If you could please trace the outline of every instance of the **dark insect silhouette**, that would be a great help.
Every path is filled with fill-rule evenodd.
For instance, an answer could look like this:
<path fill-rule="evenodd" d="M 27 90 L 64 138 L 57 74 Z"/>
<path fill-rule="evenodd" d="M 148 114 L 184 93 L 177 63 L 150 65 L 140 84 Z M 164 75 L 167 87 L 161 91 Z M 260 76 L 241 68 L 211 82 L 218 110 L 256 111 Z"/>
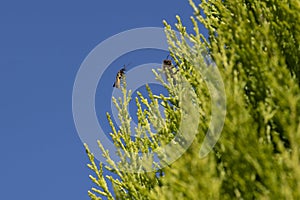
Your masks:
<path fill-rule="evenodd" d="M 121 86 L 121 79 L 124 77 L 126 69 L 125 68 L 125 64 L 124 67 L 118 71 L 117 75 L 116 76 L 115 83 L 114 81 L 113 87 L 119 88 L 120 90 Z"/>

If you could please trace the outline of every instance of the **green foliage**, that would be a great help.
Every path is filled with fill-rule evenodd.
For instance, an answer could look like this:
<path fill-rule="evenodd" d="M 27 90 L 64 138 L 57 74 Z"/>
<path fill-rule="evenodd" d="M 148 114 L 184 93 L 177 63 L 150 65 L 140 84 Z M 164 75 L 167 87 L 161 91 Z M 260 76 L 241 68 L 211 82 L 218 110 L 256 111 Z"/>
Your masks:
<path fill-rule="evenodd" d="M 164 84 L 170 93 L 169 97 L 152 95 L 150 88 L 148 88 L 151 103 L 141 95 L 136 101 L 139 108 L 137 114 L 139 122 L 136 133 L 146 136 L 133 141 L 130 137 L 130 118 L 126 109 L 131 97 L 123 88 L 123 100 L 115 101 L 120 113 L 119 117 L 122 125 L 117 131 L 108 116 L 112 129 L 112 138 L 119 150 L 120 164 L 111 160 L 108 152 L 98 143 L 109 166 L 104 167 L 119 177 L 103 176 L 102 164 L 97 168 L 92 154 L 87 150 L 91 162 L 88 166 L 95 172 L 96 177 L 90 176 L 99 189 L 94 188 L 89 193 L 91 199 L 101 199 L 94 194 L 97 194 L 113 200 L 112 192 L 108 188 L 106 182 L 110 181 L 114 187 L 115 198 L 120 199 L 300 199 L 300 92 L 299 88 L 300 72 L 299 60 L 300 56 L 300 26 L 297 22 L 300 17 L 300 2 L 296 0 L 268 1 L 234 0 L 230 1 L 208 0 L 197 5 L 189 1 L 195 12 L 191 19 L 194 25 L 194 33 L 188 34 L 179 17 L 175 28 L 180 32 L 179 38 L 165 21 L 166 30 L 171 54 L 178 65 L 180 77 L 184 77 L 192 87 L 196 97 L 199 114 L 199 122 L 196 137 L 187 151 L 175 162 L 156 173 L 142 171 L 159 163 L 141 160 L 130 152 L 148 152 L 168 143 L 175 137 L 174 132 L 178 132 L 183 111 L 178 94 L 183 94 L 180 85 Z M 211 95 L 206 84 L 208 79 L 215 79 L 213 75 L 205 74 L 205 61 L 201 55 L 206 52 L 210 53 L 222 76 L 226 91 L 227 113 L 221 137 L 213 150 L 204 158 L 199 158 L 199 151 L 204 138 L 209 128 L 211 109 Z M 165 109 L 166 121 L 162 122 L 158 112 L 158 99 L 163 100 Z M 139 173 L 130 173 L 120 169 L 130 171 L 131 166 L 126 164 L 125 159 L 129 159 L 134 166 L 143 166 Z M 200 34 L 198 23 L 203 24 L 209 31 L 209 42 Z M 150 130 L 150 123 L 160 130 L 156 135 Z M 147 108 L 142 110 L 141 103 Z"/>

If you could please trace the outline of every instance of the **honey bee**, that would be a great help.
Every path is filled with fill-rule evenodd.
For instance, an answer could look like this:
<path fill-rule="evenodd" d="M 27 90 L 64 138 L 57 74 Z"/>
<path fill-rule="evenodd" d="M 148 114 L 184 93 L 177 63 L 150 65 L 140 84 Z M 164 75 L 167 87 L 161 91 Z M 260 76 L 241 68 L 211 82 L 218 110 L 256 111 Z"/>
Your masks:
<path fill-rule="evenodd" d="M 115 83 L 114 81 L 113 87 L 119 88 L 120 90 L 121 86 L 121 79 L 124 77 L 126 69 L 125 68 L 125 64 L 124 67 L 118 71 L 117 75 L 116 76 Z"/>

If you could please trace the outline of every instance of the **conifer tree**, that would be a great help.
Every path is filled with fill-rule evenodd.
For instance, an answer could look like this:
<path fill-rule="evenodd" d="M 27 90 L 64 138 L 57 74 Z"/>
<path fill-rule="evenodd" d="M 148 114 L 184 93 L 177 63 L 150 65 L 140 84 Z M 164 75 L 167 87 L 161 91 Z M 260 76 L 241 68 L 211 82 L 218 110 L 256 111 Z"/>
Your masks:
<path fill-rule="evenodd" d="M 158 163 L 150 158 L 145 161 L 132 152 L 148 152 L 172 141 L 178 132 L 180 124 L 185 112 L 178 96 L 186 94 L 181 82 L 165 84 L 170 96 L 154 96 L 148 86 L 150 101 L 140 95 L 136 101 L 138 108 L 138 121 L 137 133 L 144 136 L 134 140 L 130 136 L 130 120 L 127 107 L 132 95 L 123 87 L 124 98 L 118 101 L 114 100 L 120 113 L 121 128 L 117 130 L 108 116 L 112 130 L 112 139 L 119 150 L 120 163 L 115 163 L 99 141 L 99 145 L 109 166 L 97 165 L 93 156 L 86 145 L 87 152 L 91 162 L 88 166 L 96 174 L 89 177 L 97 185 L 88 193 L 92 200 L 103 198 L 111 199 L 300 199 L 300 63 L 300 26 L 298 22 L 300 18 L 300 2 L 296 0 L 269 1 L 237 0 L 226 1 L 220 0 L 207 0 L 197 4 L 191 0 L 189 1 L 195 12 L 192 18 L 194 32 L 188 34 L 178 15 L 175 28 L 180 32 L 180 36 L 176 35 L 170 24 L 164 22 L 171 54 L 179 68 L 177 80 L 185 79 L 191 86 L 198 111 L 198 121 L 195 138 L 185 153 L 175 162 L 160 169 Z M 214 65 L 209 67 L 218 69 L 223 80 L 226 94 L 226 117 L 221 136 L 211 152 L 204 157 L 198 156 L 204 139 L 209 130 L 210 116 L 212 112 L 212 95 L 206 83 L 208 78 L 214 80 L 214 74 L 202 73 L 208 63 L 201 55 L 209 53 Z M 159 101 L 165 107 L 166 121 L 156 134 L 152 133 L 150 126 L 159 127 L 161 117 L 157 112 Z M 209 32 L 208 41 L 200 32 L 199 24 L 205 25 Z M 142 167 L 138 173 L 129 172 L 133 165 Z M 103 166 L 117 176 L 107 176 L 103 173 Z M 107 185 L 108 181 L 113 184 L 114 190 L 110 191 Z M 144 170 L 156 166 L 158 171 Z M 165 160 L 160 154 L 158 159 Z M 141 103 L 147 108 L 142 109 Z M 212 86 L 218 89 L 218 85 Z"/>

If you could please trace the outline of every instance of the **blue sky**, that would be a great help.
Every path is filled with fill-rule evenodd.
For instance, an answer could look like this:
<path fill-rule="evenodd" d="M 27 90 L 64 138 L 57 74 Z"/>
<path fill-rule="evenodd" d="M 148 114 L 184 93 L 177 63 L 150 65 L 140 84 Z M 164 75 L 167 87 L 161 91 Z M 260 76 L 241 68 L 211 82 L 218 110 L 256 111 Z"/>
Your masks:
<path fill-rule="evenodd" d="M 119 1 L 102 1 L 98 0 L 82 1 L 56 1 L 40 1 L 34 0 L 20 1 L 15 0 L 9 1 L 5 0 L 0 2 L 0 89 L 1 93 L 0 104 L 0 128 L 1 136 L 0 154 L 1 158 L 0 173 L 0 199 L 77 199 L 89 199 L 86 192 L 92 185 L 88 177 L 91 172 L 86 166 L 88 162 L 82 143 L 75 128 L 72 113 L 72 91 L 76 74 L 81 64 L 90 51 L 107 38 L 118 33 L 129 29 L 149 26 L 154 27 L 162 27 L 162 19 L 166 20 L 171 24 L 175 23 L 175 14 L 180 15 L 186 25 L 191 26 L 189 17 L 193 12 L 187 0 Z M 134 60 L 138 65 L 145 59 L 149 62 L 149 56 L 135 54 L 137 59 L 133 58 L 133 54 L 129 59 L 122 59 L 118 62 L 125 64 Z M 157 55 L 156 61 L 165 58 L 166 54 L 152 51 L 152 55 Z M 111 70 L 106 73 L 106 77 L 115 77 L 115 71 Z M 104 110 L 100 104 L 96 104 L 97 110 Z M 112 69 L 118 69 L 120 64 L 116 64 Z"/>

